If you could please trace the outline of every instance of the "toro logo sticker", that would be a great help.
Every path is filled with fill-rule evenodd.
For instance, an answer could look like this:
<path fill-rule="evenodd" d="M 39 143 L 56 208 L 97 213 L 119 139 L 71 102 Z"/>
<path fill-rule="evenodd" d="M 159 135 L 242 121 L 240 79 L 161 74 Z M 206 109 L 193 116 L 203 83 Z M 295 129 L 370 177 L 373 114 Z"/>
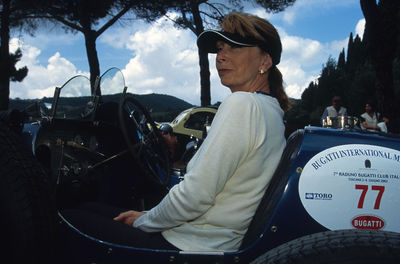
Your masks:
<path fill-rule="evenodd" d="M 352 219 L 352 226 L 357 229 L 361 229 L 378 230 L 382 229 L 385 225 L 385 224 L 384 220 L 380 219 L 379 217 L 367 215 L 361 215 L 363 216 L 358 216 Z"/>
<path fill-rule="evenodd" d="M 324 200 L 332 200 L 333 195 L 329 193 L 306 193 L 305 195 L 305 199 Z"/>

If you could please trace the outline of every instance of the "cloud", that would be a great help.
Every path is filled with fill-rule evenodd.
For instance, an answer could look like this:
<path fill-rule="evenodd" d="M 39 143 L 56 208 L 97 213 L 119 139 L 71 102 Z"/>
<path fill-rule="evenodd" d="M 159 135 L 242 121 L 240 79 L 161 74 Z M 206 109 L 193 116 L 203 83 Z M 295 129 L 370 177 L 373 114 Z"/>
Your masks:
<path fill-rule="evenodd" d="M 315 80 L 318 76 L 318 71 L 305 71 L 302 65 L 292 59 L 289 60 L 285 60 L 281 62 L 278 66 L 278 68 L 281 72 L 283 76 L 285 90 L 288 96 L 294 98 L 300 98 L 303 91 L 308 86 L 310 82 Z"/>
<path fill-rule="evenodd" d="M 28 64 L 36 64 L 38 61 L 35 59 L 40 55 L 41 51 L 37 48 L 32 46 L 26 45 L 24 45 L 22 41 L 17 39 L 18 38 L 12 38 L 10 41 L 9 46 L 10 52 L 13 53 L 19 48 L 21 49 L 23 55 L 17 66 Z"/>
<path fill-rule="evenodd" d="M 71 77 L 77 74 L 84 74 L 76 69 L 74 65 L 65 58 L 64 58 L 57 52 L 48 59 L 48 63 L 46 66 L 42 66 L 37 58 L 41 52 L 38 48 L 26 44 L 14 38 L 10 42 L 10 50 L 11 52 L 15 51 L 18 47 L 21 48 L 23 55 L 21 59 L 17 64 L 17 68 L 27 66 L 28 68 L 28 76 L 21 82 L 10 82 L 10 97 L 15 98 L 17 97 L 22 99 L 31 98 L 53 97 L 55 87 L 61 85 Z"/>
<path fill-rule="evenodd" d="M 156 93 L 172 95 L 194 104 L 200 105 L 200 86 L 199 69 L 197 48 L 194 34 L 187 30 L 179 30 L 170 23 L 158 21 L 158 23 L 146 25 L 131 35 L 120 40 L 125 39 L 122 46 L 130 50 L 132 57 L 123 68 L 125 80 L 130 92 L 141 94 Z M 331 54 L 338 54 L 347 43 L 347 39 L 324 44 L 316 40 L 287 35 L 283 28 L 279 28 L 283 46 L 282 58 L 279 68 L 283 74 L 286 90 L 289 96 L 296 98 L 300 98 L 302 91 L 307 87 L 309 83 L 317 78 L 322 66 Z M 41 65 L 37 58 L 42 53 L 39 49 L 29 45 L 19 43 L 23 50 L 23 56 L 18 66 L 28 66 L 30 75 L 21 83 L 12 83 L 11 97 L 30 98 L 41 98 L 45 96 L 53 96 L 54 87 L 62 84 L 69 78 L 81 72 L 69 60 L 57 52 L 50 57 L 45 65 Z M 221 85 L 218 75 L 215 69 L 215 55 L 209 54 L 211 80 L 211 93 L 212 103 L 223 100 L 230 92 L 228 88 Z M 114 43 L 112 36 L 102 39 Z M 10 46 L 16 47 L 18 42 L 15 38 Z"/>
<path fill-rule="evenodd" d="M 283 50 L 282 59 L 287 59 L 296 58 L 296 61 L 301 64 L 307 66 L 312 65 L 319 61 L 324 54 L 323 53 L 324 46 L 319 42 L 315 40 L 302 38 L 297 36 L 290 36 L 285 33 L 281 31 L 281 38 Z"/>
<path fill-rule="evenodd" d="M 359 36 L 362 40 L 365 28 L 365 17 L 364 19 L 360 19 L 357 24 L 355 30 L 355 35 L 359 35 Z"/>
<path fill-rule="evenodd" d="M 282 74 L 288 96 L 295 98 L 300 98 L 302 93 L 308 86 L 310 82 L 318 78 L 323 64 L 328 60 L 329 56 L 337 56 L 343 48 L 347 47 L 348 39 L 329 42 L 330 43 L 322 43 L 316 40 L 288 35 L 283 28 L 278 28 L 281 38 L 283 49 L 281 62 L 278 66 Z"/>
<path fill-rule="evenodd" d="M 336 54 L 340 53 L 343 49 L 344 48 L 346 49 L 348 45 L 349 37 L 345 38 L 347 39 L 341 40 L 336 40 L 329 43 L 329 49 L 331 53 L 329 55 Z"/>
<path fill-rule="evenodd" d="M 162 18 L 152 25 L 146 25 L 129 37 L 126 47 L 131 50 L 134 56 L 125 67 L 124 73 L 128 87 L 132 92 L 139 93 L 166 93 L 188 101 L 195 104 L 199 104 L 199 85 L 200 87 L 199 75 L 198 52 L 194 34 L 188 30 L 180 30 L 173 26 L 171 21 Z"/>
<path fill-rule="evenodd" d="M 133 32 L 133 29 L 130 27 L 120 27 L 118 28 L 113 28 L 113 30 L 110 30 L 103 33 L 100 37 L 98 41 L 102 43 L 106 44 L 117 49 L 125 49 L 128 41 L 126 36 L 130 36 Z"/>
<path fill-rule="evenodd" d="M 125 67 L 124 74 L 130 90 L 136 93 L 166 93 L 183 99 L 195 104 L 200 104 L 200 85 L 197 49 L 193 33 L 176 29 L 170 21 L 160 20 L 157 23 L 145 26 L 130 37 L 126 45 L 135 55 Z M 347 44 L 347 39 L 328 43 L 322 43 L 316 40 L 288 35 L 283 28 L 278 28 L 282 40 L 283 50 L 282 59 L 279 67 L 282 71 L 287 93 L 290 97 L 300 98 L 302 91 L 313 81 L 318 77 L 322 66 L 331 54 L 338 54 Z M 215 69 L 215 55 L 209 54 L 211 93 L 212 103 L 223 100 L 230 92 L 228 88 L 221 85 L 218 75 Z M 260 15 L 264 11 L 259 11 Z"/>
<path fill-rule="evenodd" d="M 134 23 L 133 27 L 114 27 L 103 34 L 99 40 L 102 47 L 109 55 L 118 59 L 124 57 L 123 62 L 119 66 L 123 71 L 125 80 L 130 92 L 141 94 L 149 93 L 170 94 L 194 104 L 200 104 L 200 83 L 198 53 L 195 36 L 191 31 L 176 29 L 170 20 L 162 18 L 154 23 L 148 24 L 139 21 Z M 11 83 L 11 97 L 30 98 L 40 98 L 44 96 L 53 96 L 54 87 L 62 85 L 68 78 L 80 73 L 90 75 L 85 73 L 64 54 L 59 51 L 60 39 L 69 39 L 70 34 L 62 38 L 57 38 L 53 44 L 50 37 L 45 45 L 33 45 L 37 40 L 31 43 L 14 40 L 9 45 L 15 50 L 17 46 L 21 46 L 23 50 L 23 56 L 18 66 L 28 66 L 29 71 L 28 75 L 22 83 Z M 325 42 L 286 33 L 282 25 L 278 30 L 281 36 L 283 47 L 282 59 L 278 67 L 283 74 L 284 81 L 288 95 L 295 98 L 300 98 L 302 91 L 313 81 L 317 78 L 322 68 L 330 56 L 336 59 L 340 51 L 347 46 L 348 39 Z M 346 5 L 346 1 L 322 1 L 328 6 L 322 7 L 317 0 L 297 0 L 295 5 L 278 14 L 267 14 L 263 9 L 252 9 L 254 14 L 267 18 L 279 16 L 286 12 L 295 19 L 314 4 L 317 9 L 329 8 L 335 5 Z M 221 85 L 218 75 L 215 69 L 215 55 L 209 54 L 210 67 L 211 95 L 212 103 L 223 100 L 230 92 L 228 88 Z M 362 23 L 361 19 L 356 27 L 356 33 L 363 29 Z M 81 55 L 71 52 L 72 56 L 79 56 L 86 60 L 85 54 Z M 81 46 L 75 50 L 85 50 Z M 46 51 L 47 57 L 43 55 L 42 51 Z M 44 39 L 40 34 L 37 39 Z M 75 46 L 84 44 L 76 42 Z M 70 38 L 77 40 L 77 36 Z M 101 61 L 101 66 L 106 63 Z"/>

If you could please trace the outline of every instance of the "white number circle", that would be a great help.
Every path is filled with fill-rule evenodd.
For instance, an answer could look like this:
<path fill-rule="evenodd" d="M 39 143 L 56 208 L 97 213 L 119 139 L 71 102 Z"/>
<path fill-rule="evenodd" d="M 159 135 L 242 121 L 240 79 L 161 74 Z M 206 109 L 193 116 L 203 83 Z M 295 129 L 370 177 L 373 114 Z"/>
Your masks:
<path fill-rule="evenodd" d="M 320 152 L 310 159 L 302 170 L 299 181 L 299 193 L 302 204 L 311 217 L 319 223 L 330 230 L 347 229 L 370 229 L 400 232 L 400 175 L 400 151 L 378 146 L 359 144 L 350 144 L 333 147 Z"/>

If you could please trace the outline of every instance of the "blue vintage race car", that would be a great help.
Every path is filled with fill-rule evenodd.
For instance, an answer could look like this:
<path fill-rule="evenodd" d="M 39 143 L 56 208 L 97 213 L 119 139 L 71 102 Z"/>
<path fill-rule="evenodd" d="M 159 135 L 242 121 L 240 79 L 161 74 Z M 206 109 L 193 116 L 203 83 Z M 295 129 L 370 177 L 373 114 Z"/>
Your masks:
<path fill-rule="evenodd" d="M 184 179 L 184 170 L 175 168 L 169 160 L 167 149 L 163 144 L 160 134 L 146 109 L 126 89 L 121 71 L 114 68 L 106 72 L 99 80 L 96 87 L 91 92 L 88 78 L 76 75 L 56 91 L 51 104 L 41 106 L 42 117 L 22 124 L 20 119 L 7 116 L 8 122 L 3 121 L 0 131 L 0 145 L 2 153 L 0 161 L 0 182 L 2 236 L 4 255 L 18 261 L 81 263 L 399 263 L 400 257 L 400 137 L 396 135 L 365 132 L 350 128 L 335 128 L 307 127 L 296 131 L 290 135 L 279 165 L 250 225 L 238 252 L 196 252 L 148 249 L 131 247 L 100 240 L 82 232 L 63 216 L 62 209 L 87 200 L 105 201 L 123 207 L 149 209 L 157 203 L 149 194 L 155 188 L 162 192 Z M 114 93 L 116 100 L 104 100 L 104 95 Z M 132 177 L 132 171 L 146 176 L 139 179 Z M 80 94 L 83 88 L 87 88 L 87 94 Z"/>

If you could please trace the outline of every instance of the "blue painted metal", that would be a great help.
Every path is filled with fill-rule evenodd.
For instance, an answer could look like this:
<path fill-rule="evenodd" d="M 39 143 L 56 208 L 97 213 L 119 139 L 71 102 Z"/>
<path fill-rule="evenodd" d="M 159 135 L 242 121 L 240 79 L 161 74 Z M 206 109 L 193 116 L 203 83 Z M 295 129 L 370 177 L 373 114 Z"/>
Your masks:
<path fill-rule="evenodd" d="M 285 188 L 280 196 L 279 201 L 274 209 L 270 219 L 267 219 L 263 235 L 250 246 L 240 251 L 227 253 L 194 253 L 173 251 L 140 249 L 107 243 L 85 235 L 61 218 L 64 243 L 63 248 L 67 250 L 66 255 L 72 250 L 79 256 L 79 261 L 113 263 L 125 262 L 150 263 L 203 263 L 220 263 L 249 263 L 269 250 L 284 243 L 305 235 L 326 231 L 327 229 L 315 221 L 306 211 L 301 202 L 298 191 L 299 178 L 303 167 L 314 155 L 328 148 L 340 145 L 351 144 L 364 144 L 380 146 L 400 150 L 400 137 L 385 134 L 365 132 L 353 130 L 342 130 L 314 127 L 306 127 L 300 147 L 296 155 L 296 159 L 289 171 Z"/>
<path fill-rule="evenodd" d="M 33 154 L 35 151 L 34 147 L 35 143 L 36 137 L 41 127 L 39 121 L 32 121 L 24 123 L 24 124 L 22 132 L 22 139 L 24 143 L 28 146 L 29 146 Z"/>

